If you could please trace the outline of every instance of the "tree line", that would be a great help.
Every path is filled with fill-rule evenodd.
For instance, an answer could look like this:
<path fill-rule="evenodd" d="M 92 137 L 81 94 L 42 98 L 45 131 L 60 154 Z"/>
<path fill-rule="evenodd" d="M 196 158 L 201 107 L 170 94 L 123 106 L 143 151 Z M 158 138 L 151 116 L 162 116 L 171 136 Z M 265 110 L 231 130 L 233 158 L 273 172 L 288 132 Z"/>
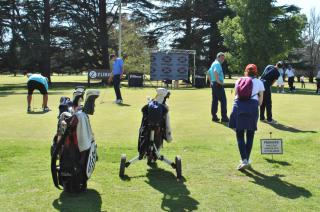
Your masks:
<path fill-rule="evenodd" d="M 293 5 L 277 6 L 275 0 L 122 0 L 123 12 L 123 41 L 122 45 L 123 53 L 128 54 L 127 67 L 131 70 L 136 69 L 140 70 L 145 69 L 149 59 L 145 49 L 165 46 L 169 48 L 197 50 L 197 71 L 205 71 L 214 59 L 216 54 L 221 51 L 226 51 L 231 71 L 240 73 L 246 63 L 256 63 L 260 70 L 267 64 L 272 63 L 277 60 L 290 59 L 292 54 L 306 45 L 318 46 L 317 41 L 306 43 L 302 33 L 307 25 L 307 19 L 305 15 L 300 13 L 300 8 Z M 109 69 L 109 54 L 118 52 L 118 38 L 119 0 L 1 0 L 0 5 L 0 71 L 16 72 L 22 70 L 33 72 L 40 72 L 49 78 L 51 72 L 78 72 L 92 68 L 98 68 Z"/>

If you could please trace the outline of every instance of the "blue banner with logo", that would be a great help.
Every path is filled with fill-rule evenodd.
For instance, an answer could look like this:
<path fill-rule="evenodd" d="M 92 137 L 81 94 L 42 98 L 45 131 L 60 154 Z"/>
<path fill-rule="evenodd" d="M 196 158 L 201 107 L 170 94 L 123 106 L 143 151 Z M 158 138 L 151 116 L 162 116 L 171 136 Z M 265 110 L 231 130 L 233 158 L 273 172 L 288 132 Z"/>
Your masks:
<path fill-rule="evenodd" d="M 189 58 L 187 53 L 167 53 L 159 52 L 157 53 L 152 53 L 151 56 L 151 65 L 150 76 L 151 80 L 179 80 L 188 79 Z"/>

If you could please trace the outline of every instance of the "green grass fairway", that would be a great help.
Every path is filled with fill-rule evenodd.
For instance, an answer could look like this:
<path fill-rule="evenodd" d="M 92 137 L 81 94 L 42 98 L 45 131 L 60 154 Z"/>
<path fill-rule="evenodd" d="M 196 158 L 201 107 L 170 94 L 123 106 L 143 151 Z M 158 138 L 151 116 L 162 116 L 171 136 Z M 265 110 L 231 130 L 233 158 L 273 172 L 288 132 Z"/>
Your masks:
<path fill-rule="evenodd" d="M 165 143 L 162 153 L 170 159 L 179 154 L 182 158 L 183 174 L 185 178 L 184 182 L 178 182 L 175 177 L 175 170 L 158 160 L 158 168 L 154 169 L 148 167 L 145 160 L 137 163 L 126 169 L 127 178 L 123 181 L 118 177 L 120 157 L 123 152 L 130 159 L 137 155 L 137 139 L 141 116 L 140 109 L 146 102 L 146 96 L 155 96 L 154 88 L 137 89 L 122 87 L 123 98 L 127 106 L 119 106 L 111 102 L 115 99 L 113 88 L 99 88 L 102 94 L 96 101 L 96 114 L 90 117 L 98 148 L 99 159 L 92 177 L 88 182 L 88 192 L 78 195 L 70 195 L 56 189 L 52 182 L 50 168 L 50 149 L 51 141 L 56 130 L 58 107 L 60 96 L 72 96 L 72 87 L 50 89 L 49 106 L 53 110 L 47 113 L 27 114 L 25 77 L 0 76 L 0 211 L 78 211 L 190 211 L 194 210 L 205 211 L 320 211 L 320 95 L 314 95 L 315 84 L 307 84 L 307 88 L 294 94 L 281 94 L 273 93 L 273 114 L 279 124 L 274 126 L 259 122 L 252 152 L 253 170 L 243 173 L 236 170 L 240 157 L 234 131 L 221 124 L 213 123 L 210 116 L 211 98 L 211 90 L 186 88 L 171 91 L 172 95 L 169 100 L 171 121 L 174 141 L 169 144 Z M 282 138 L 284 142 L 284 155 L 274 155 L 272 162 L 271 155 L 260 155 L 260 138 L 269 138 L 269 131 L 274 138 Z M 86 83 L 86 77 L 53 76 L 54 82 L 75 81 Z M 228 101 L 228 112 L 231 111 L 233 99 L 232 89 L 226 89 Z M 42 97 L 37 93 L 33 98 L 35 108 L 40 108 Z"/>

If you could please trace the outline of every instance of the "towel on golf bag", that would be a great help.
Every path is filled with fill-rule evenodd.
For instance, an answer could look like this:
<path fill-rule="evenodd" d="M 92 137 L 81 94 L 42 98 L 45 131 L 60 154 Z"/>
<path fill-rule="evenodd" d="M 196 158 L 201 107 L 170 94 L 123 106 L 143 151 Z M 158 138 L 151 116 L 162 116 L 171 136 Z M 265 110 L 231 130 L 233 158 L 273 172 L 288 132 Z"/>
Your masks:
<path fill-rule="evenodd" d="M 167 142 L 171 142 L 173 140 L 172 135 L 171 127 L 170 122 L 169 114 L 169 110 L 167 105 L 165 105 L 168 111 L 165 116 L 165 128 L 166 126 L 165 133 L 165 139 Z"/>
<path fill-rule="evenodd" d="M 78 120 L 77 128 L 76 132 L 77 132 L 78 145 L 80 153 L 81 152 L 89 149 L 91 145 L 91 143 L 94 139 L 94 138 L 90 123 L 88 116 L 88 115 L 81 111 L 77 112 L 75 114 Z"/>

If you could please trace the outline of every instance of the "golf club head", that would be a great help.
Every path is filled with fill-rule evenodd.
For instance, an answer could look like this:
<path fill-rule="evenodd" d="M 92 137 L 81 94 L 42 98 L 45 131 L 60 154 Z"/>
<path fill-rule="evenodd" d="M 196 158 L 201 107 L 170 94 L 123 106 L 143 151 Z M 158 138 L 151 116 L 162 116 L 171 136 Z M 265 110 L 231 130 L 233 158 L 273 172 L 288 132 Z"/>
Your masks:
<path fill-rule="evenodd" d="M 86 94 L 86 98 L 85 103 L 83 108 L 83 112 L 89 115 L 93 115 L 94 113 L 95 102 L 96 98 L 98 98 L 100 94 L 99 90 L 88 90 Z"/>
<path fill-rule="evenodd" d="M 85 92 L 86 89 L 82 86 L 77 86 L 75 89 L 74 93 L 73 94 L 73 104 L 75 107 L 79 106 L 82 101 L 83 101 Z"/>

